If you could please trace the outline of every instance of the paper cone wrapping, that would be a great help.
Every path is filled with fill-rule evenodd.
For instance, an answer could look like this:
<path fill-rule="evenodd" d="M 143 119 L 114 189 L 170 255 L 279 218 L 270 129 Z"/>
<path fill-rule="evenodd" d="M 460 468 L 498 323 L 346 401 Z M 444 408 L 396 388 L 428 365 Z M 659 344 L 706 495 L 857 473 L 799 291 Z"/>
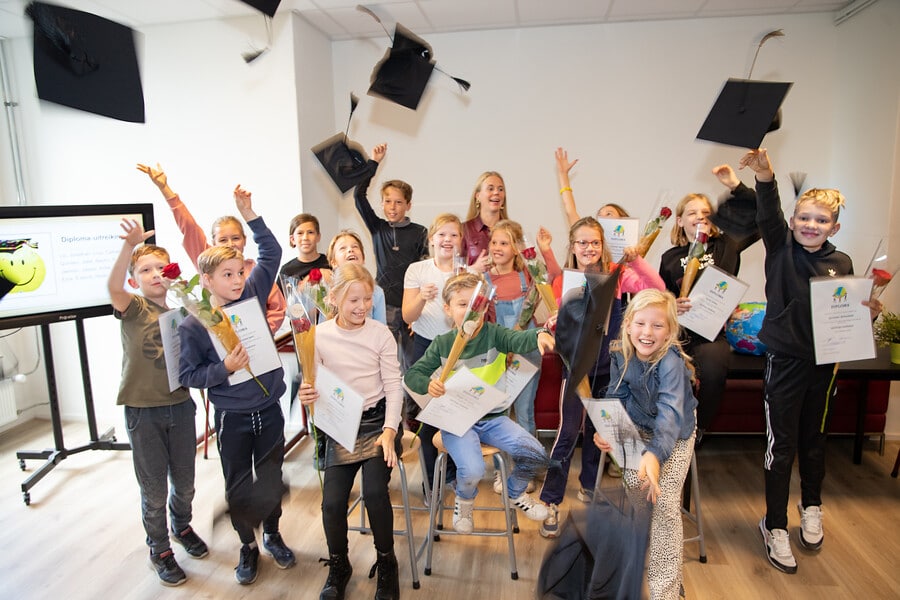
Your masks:
<path fill-rule="evenodd" d="M 686 297 L 689 293 L 696 279 L 700 269 L 700 263 L 699 258 L 691 257 L 686 264 L 682 281 L 679 297 Z"/>
<path fill-rule="evenodd" d="M 651 233 L 641 237 L 636 246 L 638 254 L 643 258 L 645 257 L 653 243 L 658 236 L 662 228 L 658 228 Z"/>
<path fill-rule="evenodd" d="M 448 379 L 468 340 L 468 338 L 464 336 L 462 329 L 460 329 L 457 334 L 446 362 L 444 366 L 439 379 L 443 384 Z"/>
<path fill-rule="evenodd" d="M 552 286 L 548 283 L 535 283 L 536 287 L 546 307 L 551 315 L 556 314 L 558 310 L 557 302 L 553 293 Z"/>

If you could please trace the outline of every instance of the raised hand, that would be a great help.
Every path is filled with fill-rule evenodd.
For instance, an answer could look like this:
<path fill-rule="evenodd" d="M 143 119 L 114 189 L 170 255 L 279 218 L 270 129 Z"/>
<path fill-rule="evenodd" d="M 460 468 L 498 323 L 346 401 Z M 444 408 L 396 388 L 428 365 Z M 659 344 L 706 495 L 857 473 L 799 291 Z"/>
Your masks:
<path fill-rule="evenodd" d="M 763 148 L 755 150 L 751 150 L 740 159 L 740 168 L 748 167 L 756 173 L 756 177 L 758 181 L 772 181 L 774 174 L 766 149 Z"/>
<path fill-rule="evenodd" d="M 387 150 L 387 143 L 383 143 L 375 146 L 372 151 L 372 160 L 379 163 L 381 162 L 385 155 Z"/>
<path fill-rule="evenodd" d="M 153 167 L 139 163 L 135 166 L 138 170 L 148 175 L 152 182 L 161 190 L 167 185 L 167 177 L 165 173 L 158 162 L 155 169 Z"/>
<path fill-rule="evenodd" d="M 740 184 L 740 179 L 739 179 L 731 166 L 726 164 L 716 166 L 712 170 L 712 172 L 722 184 L 732 190 Z"/>
<path fill-rule="evenodd" d="M 555 153 L 558 172 L 567 174 L 577 163 L 578 159 L 570 162 L 567 155 L 567 151 L 559 146 Z"/>
<path fill-rule="evenodd" d="M 125 233 L 118 236 L 133 248 L 144 242 L 155 233 L 155 229 L 145 232 L 141 223 L 133 219 L 130 220 L 123 218 L 120 226 Z"/>

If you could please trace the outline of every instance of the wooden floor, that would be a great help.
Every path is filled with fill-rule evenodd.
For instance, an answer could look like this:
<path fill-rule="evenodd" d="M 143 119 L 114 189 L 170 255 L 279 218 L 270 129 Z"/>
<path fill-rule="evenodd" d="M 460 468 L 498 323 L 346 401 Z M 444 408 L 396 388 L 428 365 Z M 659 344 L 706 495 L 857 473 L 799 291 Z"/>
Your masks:
<path fill-rule="evenodd" d="M 284 473 L 292 489 L 284 504 L 283 536 L 299 557 L 297 567 L 279 571 L 269 557 L 262 557 L 258 582 L 248 587 L 237 585 L 232 574 L 240 545 L 224 512 L 222 477 L 215 451 L 206 461 L 198 454 L 194 526 L 212 548 L 208 558 L 192 561 L 179 546 L 175 554 L 190 579 L 179 588 L 163 588 L 149 568 L 140 517 L 139 498 L 128 451 L 91 451 L 68 457 L 31 490 L 31 506 L 23 504 L 20 483 L 42 463 L 28 460 L 26 473 L 19 469 L 16 450 L 40 450 L 53 444 L 48 422 L 33 421 L 0 436 L 0 545 L 5 551 L 0 567 L 0 597 L 21 599 L 82 598 L 150 599 L 317 598 L 327 572 L 316 559 L 327 554 L 319 511 L 320 493 L 308 443 L 302 443 L 286 459 Z M 709 438 L 698 454 L 709 562 L 699 563 L 696 543 L 686 546 L 684 571 L 687 598 L 816 598 L 900 598 L 900 480 L 888 476 L 900 443 L 890 441 L 881 457 L 874 442 L 867 443 L 861 466 L 851 464 L 851 439 L 830 439 L 824 498 L 826 537 L 822 552 L 813 555 L 796 546 L 797 511 L 790 510 L 791 534 L 799 573 L 785 576 L 767 564 L 757 524 L 763 510 L 761 461 L 764 440 L 754 437 Z M 412 590 L 405 541 L 396 538 L 403 599 L 452 600 L 460 599 L 525 600 L 535 597 L 536 575 L 549 542 L 538 535 L 538 524 L 523 519 L 516 540 L 519 580 L 510 580 L 503 539 L 446 537 L 436 545 L 433 576 L 420 575 L 422 589 Z M 350 532 L 350 552 L 354 571 L 347 598 L 373 598 L 375 581 L 365 578 L 375 556 L 370 537 Z M 64 429 L 70 447 L 85 443 L 86 427 L 72 424 Z M 428 513 L 415 512 L 416 541 L 423 539 Z M 418 465 L 410 465 L 411 488 L 418 489 L 421 481 Z M 478 502 L 497 502 L 485 480 Z M 566 502 L 574 506 L 577 480 L 573 471 Z M 796 503 L 799 483 L 794 477 L 792 503 Z M 420 507 L 420 495 L 415 493 L 413 504 Z M 398 476 L 391 484 L 399 490 Z M 686 534 L 694 528 L 686 522 Z"/>

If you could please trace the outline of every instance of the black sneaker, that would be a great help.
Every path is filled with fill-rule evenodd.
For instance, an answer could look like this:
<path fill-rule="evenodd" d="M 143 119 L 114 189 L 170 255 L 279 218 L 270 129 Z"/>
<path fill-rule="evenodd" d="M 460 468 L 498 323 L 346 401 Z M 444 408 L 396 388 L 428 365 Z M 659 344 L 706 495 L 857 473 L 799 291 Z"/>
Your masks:
<path fill-rule="evenodd" d="M 239 563 L 235 568 L 235 577 L 238 583 L 245 585 L 251 584 L 257 580 L 259 556 L 260 552 L 258 547 L 251 548 L 249 545 L 245 544 L 241 546 Z"/>
<path fill-rule="evenodd" d="M 186 576 L 184 572 L 176 562 L 172 549 L 168 549 L 159 554 L 150 553 L 150 567 L 155 570 L 159 577 L 162 584 L 168 586 L 176 586 L 180 585 L 186 581 Z"/>
<path fill-rule="evenodd" d="M 264 534 L 263 541 L 263 547 L 267 554 L 271 555 L 275 560 L 279 568 L 286 569 L 294 566 L 296 563 L 295 555 L 285 544 L 279 532 L 268 534 Z"/>
<path fill-rule="evenodd" d="M 189 555 L 194 558 L 205 558 L 208 554 L 208 548 L 206 544 L 194 531 L 191 526 L 189 526 L 179 533 L 174 531 L 171 533 L 174 540 L 183 546 Z"/>

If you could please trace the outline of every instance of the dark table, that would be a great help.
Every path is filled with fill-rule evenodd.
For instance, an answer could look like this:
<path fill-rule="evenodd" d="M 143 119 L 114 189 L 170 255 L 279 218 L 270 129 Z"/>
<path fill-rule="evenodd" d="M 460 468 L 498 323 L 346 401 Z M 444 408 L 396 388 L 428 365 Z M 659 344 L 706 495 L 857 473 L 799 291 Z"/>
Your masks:
<path fill-rule="evenodd" d="M 837 379 L 852 380 L 857 380 L 864 384 L 859 386 L 857 402 L 857 424 L 854 437 L 853 460 L 854 464 L 860 464 L 862 457 L 862 449 L 864 438 L 864 426 L 867 409 L 868 393 L 868 381 L 893 381 L 900 380 L 900 365 L 890 363 L 889 348 L 878 348 L 876 358 L 872 359 L 840 363 Z M 728 378 L 733 379 L 762 379 L 765 362 L 765 357 L 740 354 L 732 352 L 730 359 Z"/>

